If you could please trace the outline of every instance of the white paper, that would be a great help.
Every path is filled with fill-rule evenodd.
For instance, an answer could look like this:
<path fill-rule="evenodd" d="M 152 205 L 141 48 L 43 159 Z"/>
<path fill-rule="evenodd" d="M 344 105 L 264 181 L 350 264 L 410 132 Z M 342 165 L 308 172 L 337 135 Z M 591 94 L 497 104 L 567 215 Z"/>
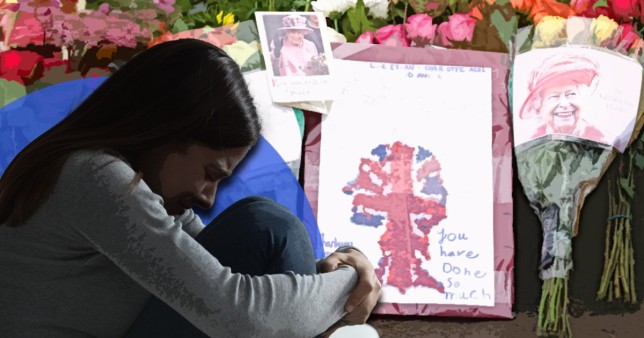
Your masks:
<path fill-rule="evenodd" d="M 513 122 L 515 146 L 548 135 L 574 136 L 613 146 L 621 152 L 624 151 L 632 134 L 639 104 L 642 78 L 642 66 L 634 60 L 608 52 L 581 46 L 568 46 L 564 47 L 537 49 L 519 55 L 515 58 L 513 73 Z M 577 70 L 572 68 L 573 62 Z"/>
<path fill-rule="evenodd" d="M 292 108 L 280 106 L 272 102 L 266 78 L 267 76 L 266 71 L 245 72 L 244 76 L 255 104 L 258 114 L 262 123 L 262 135 L 280 155 L 285 162 L 291 162 L 299 160 L 301 156 L 301 144 L 302 140 L 298 123 Z"/>
<path fill-rule="evenodd" d="M 366 254 L 376 269 L 383 259 L 394 259 L 397 263 L 381 269 L 383 285 L 382 302 L 428 304 L 494 305 L 493 227 L 492 119 L 491 68 L 395 64 L 336 60 L 337 71 L 343 74 L 345 80 L 340 85 L 341 96 L 333 103 L 330 113 L 323 118 L 319 187 L 318 221 L 326 254 L 343 245 L 354 245 Z M 446 217 L 430 229 L 426 238 L 416 220 L 421 219 L 430 220 L 441 212 L 423 214 L 428 207 L 439 207 L 444 203 Z M 365 169 L 371 183 L 354 187 L 360 168 Z M 362 218 L 363 223 L 371 223 L 379 216 L 382 220 L 380 226 L 359 225 L 356 218 Z M 385 156 L 385 145 L 390 145 L 389 154 L 398 154 L 400 161 Z M 403 269 L 420 265 L 420 269 L 412 275 Z M 391 235 L 392 245 L 382 245 L 378 242 Z M 426 285 L 430 278 L 442 285 L 434 287 Z M 369 201 L 357 203 L 355 215 L 352 209 L 358 197 Z M 391 272 L 393 265 L 403 267 L 402 273 Z M 375 173 L 379 165 L 386 173 L 380 176 Z M 414 245 L 413 256 L 404 252 Z M 371 165 L 361 164 L 361 159 L 373 161 Z M 403 286 L 421 280 L 423 285 Z M 440 192 L 441 185 L 446 190 L 447 196 Z M 425 270 L 431 278 L 421 277 Z M 404 149 L 414 152 L 402 155 Z M 366 219 L 365 211 L 373 217 Z"/>

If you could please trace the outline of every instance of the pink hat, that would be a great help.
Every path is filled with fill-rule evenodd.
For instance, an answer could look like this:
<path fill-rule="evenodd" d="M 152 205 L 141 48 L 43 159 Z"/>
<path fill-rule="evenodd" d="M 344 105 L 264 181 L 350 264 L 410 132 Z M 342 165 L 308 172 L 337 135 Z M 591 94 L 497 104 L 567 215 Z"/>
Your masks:
<path fill-rule="evenodd" d="M 539 97 L 542 91 L 550 86 L 564 82 L 590 86 L 593 81 L 597 76 L 599 71 L 599 66 L 594 62 L 585 57 L 577 55 L 574 56 L 570 55 L 567 56 L 555 55 L 545 60 L 539 67 L 534 69 L 530 75 L 528 87 L 529 93 L 520 110 L 519 117 L 523 119 L 533 117 L 537 112 L 537 107 L 535 107 L 535 99 Z"/>
<path fill-rule="evenodd" d="M 292 14 L 286 16 L 282 18 L 282 27 L 278 28 L 278 30 L 300 30 L 304 31 L 308 34 L 313 30 L 306 26 L 307 19 L 300 15 L 296 14 Z"/>

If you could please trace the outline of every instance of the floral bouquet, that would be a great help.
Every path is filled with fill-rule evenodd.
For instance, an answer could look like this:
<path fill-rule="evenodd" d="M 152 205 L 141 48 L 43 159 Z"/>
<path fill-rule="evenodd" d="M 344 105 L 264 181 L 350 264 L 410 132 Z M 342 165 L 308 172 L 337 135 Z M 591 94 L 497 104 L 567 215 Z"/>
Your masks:
<path fill-rule="evenodd" d="M 328 75 L 329 73 L 328 65 L 326 63 L 326 58 L 324 54 L 319 55 L 311 58 L 311 59 L 307 64 L 304 70 L 305 74 L 310 76 L 315 75 Z"/>
<path fill-rule="evenodd" d="M 500 52 L 508 52 L 510 39 L 518 27 L 518 17 L 510 0 L 390 0 L 318 0 L 311 2 L 312 9 L 323 13 L 339 33 L 344 34 L 349 42 L 405 47 L 439 47 Z"/>
<path fill-rule="evenodd" d="M 572 336 L 568 314 L 568 278 L 573 266 L 572 251 L 572 239 L 578 232 L 579 215 L 585 198 L 595 187 L 617 153 L 624 151 L 644 122 L 639 105 L 641 91 L 642 67 L 635 59 L 641 56 L 642 40 L 629 25 L 619 25 L 604 15 L 594 18 L 544 16 L 534 28 L 531 51 L 516 57 L 512 78 L 515 151 L 519 178 L 531 206 L 541 221 L 543 232 L 540 268 L 540 276 L 543 280 L 541 301 L 539 306 L 537 330 L 538 335 Z M 609 70 L 632 80 L 625 92 L 615 93 L 605 89 L 616 87 L 613 83 L 601 86 L 611 76 L 601 72 L 601 65 L 620 63 L 623 67 Z M 595 115 L 593 124 L 587 113 L 592 97 L 610 101 L 620 101 L 623 106 L 618 107 L 609 103 L 601 107 L 607 109 L 604 115 Z M 528 129 L 525 120 L 540 120 L 536 128 Z M 518 78 L 524 67 L 536 67 L 526 76 Z M 543 63 L 537 63 L 532 59 L 536 54 Z M 627 112 L 619 118 L 617 112 Z M 527 88 L 520 87 L 527 82 Z"/>

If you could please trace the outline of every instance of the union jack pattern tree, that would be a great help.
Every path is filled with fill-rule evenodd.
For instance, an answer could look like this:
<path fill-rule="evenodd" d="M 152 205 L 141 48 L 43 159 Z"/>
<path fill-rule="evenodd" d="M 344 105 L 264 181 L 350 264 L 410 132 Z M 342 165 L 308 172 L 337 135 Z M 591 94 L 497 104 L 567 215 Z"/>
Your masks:
<path fill-rule="evenodd" d="M 354 197 L 351 222 L 358 225 L 378 227 L 386 223 L 386 230 L 379 240 L 382 256 L 376 269 L 376 273 L 382 284 L 396 287 L 403 295 L 411 287 L 415 286 L 432 288 L 444 293 L 444 286 L 430 275 L 422 266 L 423 260 L 427 261 L 431 259 L 429 251 L 429 234 L 432 228 L 447 217 L 445 208 L 447 193 L 440 176 L 441 165 L 432 152 L 421 147 L 412 147 L 399 142 L 377 146 L 371 152 L 372 158 L 361 158 L 357 178 L 349 183 L 343 188 L 343 192 Z"/>

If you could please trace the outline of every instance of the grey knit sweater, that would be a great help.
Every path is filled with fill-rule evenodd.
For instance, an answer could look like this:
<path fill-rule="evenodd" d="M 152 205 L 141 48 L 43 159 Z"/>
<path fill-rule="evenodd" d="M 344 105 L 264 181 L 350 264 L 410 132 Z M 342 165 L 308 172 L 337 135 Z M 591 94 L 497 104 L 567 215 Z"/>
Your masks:
<path fill-rule="evenodd" d="M 136 172 L 126 163 L 106 153 L 82 151 L 74 154 L 67 160 L 52 194 L 27 223 L 19 228 L 0 227 L 0 336 L 5 338 L 16 337 L 118 337 L 124 334 L 142 309 L 150 294 L 158 296 L 208 335 L 215 337 L 311 337 L 321 332 L 341 318 L 344 305 L 358 278 L 354 269 L 343 267 L 333 272 L 311 276 L 303 276 L 290 273 L 257 277 L 231 273 L 230 269 L 223 266 L 193 239 L 203 227 L 201 220 L 190 209 L 177 218 L 166 214 L 161 197 L 153 193 L 143 181 L 130 187 Z"/>

